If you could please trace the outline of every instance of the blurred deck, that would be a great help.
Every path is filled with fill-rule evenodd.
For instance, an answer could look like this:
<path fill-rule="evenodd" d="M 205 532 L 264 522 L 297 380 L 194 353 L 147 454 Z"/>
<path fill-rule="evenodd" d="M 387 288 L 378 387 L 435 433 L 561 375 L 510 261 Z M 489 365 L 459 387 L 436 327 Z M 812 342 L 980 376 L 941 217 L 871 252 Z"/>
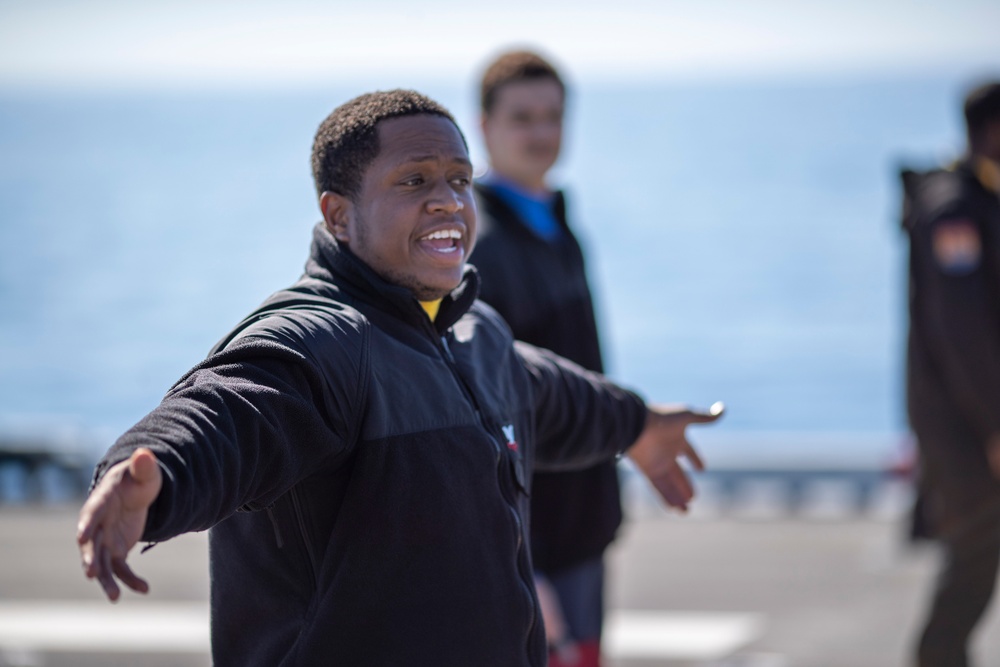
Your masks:
<path fill-rule="evenodd" d="M 929 549 L 910 549 L 901 539 L 903 522 L 898 515 L 841 511 L 811 509 L 793 516 L 783 512 L 764 513 L 761 498 L 740 504 L 747 511 L 715 513 L 709 501 L 687 518 L 670 515 L 642 499 L 643 489 L 628 485 L 626 499 L 632 516 L 610 554 L 609 624 L 606 642 L 610 667 L 674 667 L 692 665 L 724 667 L 865 667 L 903 665 L 930 581 L 936 553 Z M 202 667 L 207 665 L 207 540 L 203 534 L 183 536 L 135 558 L 132 566 L 152 583 L 149 597 L 128 594 L 117 606 L 103 602 L 96 585 L 81 576 L 74 541 L 76 505 L 20 505 L 0 510 L 0 665 L 26 667 Z M 980 665 L 1000 664 L 1000 619 L 994 612 L 979 631 L 975 646 Z"/>

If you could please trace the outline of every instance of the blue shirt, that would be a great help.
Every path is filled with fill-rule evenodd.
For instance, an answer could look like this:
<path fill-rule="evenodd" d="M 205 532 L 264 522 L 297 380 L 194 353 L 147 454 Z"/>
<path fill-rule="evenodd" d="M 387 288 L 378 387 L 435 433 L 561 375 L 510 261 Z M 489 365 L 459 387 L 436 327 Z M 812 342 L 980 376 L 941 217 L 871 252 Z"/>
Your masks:
<path fill-rule="evenodd" d="M 555 194 L 550 192 L 538 193 L 529 191 L 505 179 L 493 175 L 483 180 L 514 210 L 529 229 L 539 237 L 549 242 L 558 241 L 562 236 L 562 230 L 554 210 Z"/>

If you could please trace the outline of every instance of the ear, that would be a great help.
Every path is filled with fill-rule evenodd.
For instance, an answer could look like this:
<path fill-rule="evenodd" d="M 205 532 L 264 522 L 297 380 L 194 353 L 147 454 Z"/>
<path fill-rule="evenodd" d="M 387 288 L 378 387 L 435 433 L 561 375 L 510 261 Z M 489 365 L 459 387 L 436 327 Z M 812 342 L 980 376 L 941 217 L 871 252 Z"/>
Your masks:
<path fill-rule="evenodd" d="M 325 224 L 328 230 L 338 242 L 349 244 L 348 222 L 352 211 L 353 204 L 348 197 L 331 191 L 324 191 L 320 197 L 319 203 Z"/>

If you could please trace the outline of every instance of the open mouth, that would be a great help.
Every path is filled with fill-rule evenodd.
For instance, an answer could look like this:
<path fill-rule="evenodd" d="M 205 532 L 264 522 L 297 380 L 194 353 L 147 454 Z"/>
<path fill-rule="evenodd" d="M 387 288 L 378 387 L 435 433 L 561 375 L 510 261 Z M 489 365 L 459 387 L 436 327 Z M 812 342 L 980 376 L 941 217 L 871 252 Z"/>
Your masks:
<path fill-rule="evenodd" d="M 461 251 L 462 247 L 461 241 L 463 235 L 461 231 L 457 229 L 442 229 L 430 233 L 419 238 L 418 241 L 424 248 L 437 253 L 446 254 L 452 254 Z"/>

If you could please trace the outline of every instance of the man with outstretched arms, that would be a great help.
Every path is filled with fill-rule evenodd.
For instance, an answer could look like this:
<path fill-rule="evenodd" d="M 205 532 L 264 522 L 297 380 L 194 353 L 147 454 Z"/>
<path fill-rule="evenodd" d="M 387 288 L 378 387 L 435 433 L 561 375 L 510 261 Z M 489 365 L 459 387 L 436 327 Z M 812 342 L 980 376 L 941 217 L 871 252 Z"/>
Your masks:
<path fill-rule="evenodd" d="M 86 576 L 97 579 L 112 601 L 120 596 L 119 582 L 139 592 L 149 588 L 125 559 L 138 541 L 159 542 L 188 531 L 210 530 L 212 650 L 215 665 L 416 665 L 543 666 L 547 655 L 527 543 L 527 501 L 534 469 L 585 466 L 622 454 L 606 442 L 632 443 L 626 450 L 671 505 L 684 508 L 694 494 L 678 457 L 701 463 L 684 435 L 688 424 L 714 421 L 720 413 L 647 406 L 638 396 L 545 350 L 514 342 L 502 318 L 477 299 L 478 275 L 465 263 L 477 236 L 467 142 L 446 109 L 418 93 L 400 90 L 363 95 L 337 108 L 319 127 L 313 150 L 313 170 L 323 221 L 316 226 L 305 273 L 295 285 L 277 293 L 221 340 L 209 357 L 177 382 L 158 407 L 119 439 L 99 464 L 92 490 L 80 513 L 78 540 Z"/>

